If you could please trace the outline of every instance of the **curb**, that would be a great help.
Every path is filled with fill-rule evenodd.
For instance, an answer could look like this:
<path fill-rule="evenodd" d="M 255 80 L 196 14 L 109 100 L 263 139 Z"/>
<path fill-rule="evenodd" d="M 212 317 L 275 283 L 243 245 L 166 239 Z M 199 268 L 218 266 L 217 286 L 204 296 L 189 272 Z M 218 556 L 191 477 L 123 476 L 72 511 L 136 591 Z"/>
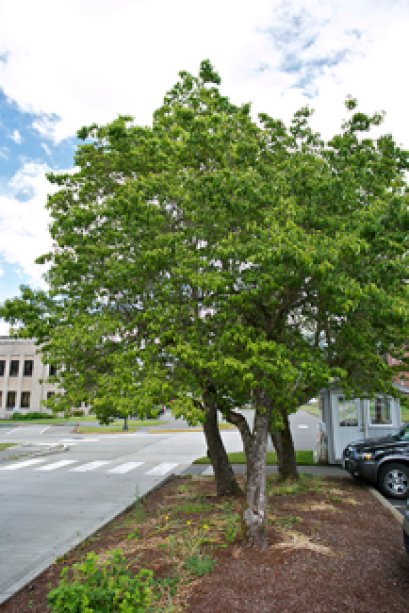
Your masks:
<path fill-rule="evenodd" d="M 26 459 L 44 456 L 68 451 L 71 448 L 67 445 L 62 444 L 58 446 L 58 449 L 52 449 L 52 444 L 47 450 L 41 451 L 35 453 L 31 453 L 29 452 L 23 456 L 22 456 L 16 460 L 14 459 L 7 460 L 7 459 L 2 461 L 3 463 L 7 462 L 18 461 L 23 457 Z M 19 449 L 22 451 L 23 447 Z"/>
<path fill-rule="evenodd" d="M 391 512 L 393 516 L 397 519 L 399 523 L 403 526 L 404 519 L 403 515 L 396 510 L 395 507 L 376 490 L 372 487 L 369 486 L 368 488 L 376 499 L 387 509 Z"/>
<path fill-rule="evenodd" d="M 123 509 L 114 511 L 108 518 L 103 520 L 103 523 L 99 525 L 95 528 L 91 528 L 86 534 L 74 539 L 67 549 L 58 551 L 58 555 L 52 555 L 52 558 L 60 557 L 70 552 L 74 549 L 81 543 L 87 540 L 98 532 L 108 524 L 125 512 L 131 509 L 135 504 L 135 499 L 125 505 Z M 29 573 L 24 577 L 16 582 L 2 593 L 9 594 L 6 599 L 0 602 L 0 611 L 3 605 L 7 603 L 15 594 L 26 587 L 29 583 L 34 582 L 36 578 L 52 565 L 55 561 L 50 561 L 39 565 L 37 569 Z M 146 496 L 160 488 L 168 482 L 179 476 L 175 473 L 171 473 L 161 481 L 153 486 L 137 499 L 143 501 Z"/>

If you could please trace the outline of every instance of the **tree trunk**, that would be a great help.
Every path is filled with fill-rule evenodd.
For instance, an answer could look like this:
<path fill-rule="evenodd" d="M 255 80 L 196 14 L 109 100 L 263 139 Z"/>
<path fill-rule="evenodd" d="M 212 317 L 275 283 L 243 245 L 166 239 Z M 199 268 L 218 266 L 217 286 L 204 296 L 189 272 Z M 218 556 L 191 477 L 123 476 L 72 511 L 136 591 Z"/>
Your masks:
<path fill-rule="evenodd" d="M 256 410 L 253 432 L 251 436 L 251 439 L 245 447 L 247 464 L 246 497 L 246 508 L 244 512 L 244 519 L 246 524 L 247 538 L 248 545 L 263 550 L 268 548 L 266 529 L 267 524 L 266 511 L 266 453 L 267 443 L 270 421 L 269 411 L 262 416 L 257 408 Z"/>
<path fill-rule="evenodd" d="M 242 491 L 236 480 L 233 470 L 228 458 L 220 433 L 217 421 L 217 409 L 214 400 L 205 394 L 206 418 L 204 425 L 204 432 L 208 449 L 207 454 L 213 467 L 215 477 L 217 496 L 225 496 L 235 494 L 241 494 Z"/>
<path fill-rule="evenodd" d="M 270 428 L 270 434 L 272 442 L 276 450 L 278 458 L 278 471 L 280 479 L 299 478 L 296 462 L 295 451 L 287 412 L 281 412 L 283 420 L 283 430 L 274 430 L 272 425 Z"/>

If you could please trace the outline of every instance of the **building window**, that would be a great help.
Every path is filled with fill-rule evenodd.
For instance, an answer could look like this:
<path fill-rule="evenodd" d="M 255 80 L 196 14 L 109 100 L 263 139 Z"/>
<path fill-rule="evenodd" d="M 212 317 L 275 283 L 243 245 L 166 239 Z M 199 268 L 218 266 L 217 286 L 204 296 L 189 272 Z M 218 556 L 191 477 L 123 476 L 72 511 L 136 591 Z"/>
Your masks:
<path fill-rule="evenodd" d="M 10 391 L 8 392 L 7 393 L 7 401 L 6 408 L 11 409 L 13 409 L 16 405 L 16 392 L 14 391 Z"/>
<path fill-rule="evenodd" d="M 28 376 L 31 377 L 33 373 L 33 367 L 34 363 L 33 360 L 25 360 L 24 363 L 24 376 Z"/>
<path fill-rule="evenodd" d="M 12 360 L 10 363 L 10 376 L 13 377 L 17 377 L 19 372 L 19 361 L 17 360 Z"/>
<path fill-rule="evenodd" d="M 369 404 L 369 421 L 371 425 L 392 425 L 391 412 L 391 401 L 386 398 L 377 397 L 375 400 L 371 400 Z"/>
<path fill-rule="evenodd" d="M 0 360 L 0 376 L 4 376 L 5 370 L 5 360 Z"/>
<path fill-rule="evenodd" d="M 30 392 L 22 392 L 21 397 L 21 408 L 30 408 Z"/>
<path fill-rule="evenodd" d="M 49 368 L 49 376 L 55 376 L 56 374 L 56 367 L 52 365 L 50 365 Z"/>
<path fill-rule="evenodd" d="M 47 392 L 47 400 L 49 400 L 55 393 L 56 392 Z"/>
<path fill-rule="evenodd" d="M 358 426 L 358 408 L 357 403 L 355 399 L 350 400 L 346 400 L 344 396 L 338 396 L 338 403 L 339 426 Z"/>

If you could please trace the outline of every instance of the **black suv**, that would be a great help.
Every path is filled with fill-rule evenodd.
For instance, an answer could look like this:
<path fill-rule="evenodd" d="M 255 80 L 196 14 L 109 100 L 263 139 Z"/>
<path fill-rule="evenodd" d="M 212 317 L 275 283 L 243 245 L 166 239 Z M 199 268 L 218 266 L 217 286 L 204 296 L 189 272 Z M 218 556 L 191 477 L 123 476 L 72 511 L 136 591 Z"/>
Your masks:
<path fill-rule="evenodd" d="M 395 498 L 404 499 L 409 496 L 409 423 L 404 425 L 395 432 L 387 437 L 375 439 L 367 439 L 351 443 L 343 450 L 342 466 L 355 478 L 364 480 L 376 486 L 384 495 Z"/>

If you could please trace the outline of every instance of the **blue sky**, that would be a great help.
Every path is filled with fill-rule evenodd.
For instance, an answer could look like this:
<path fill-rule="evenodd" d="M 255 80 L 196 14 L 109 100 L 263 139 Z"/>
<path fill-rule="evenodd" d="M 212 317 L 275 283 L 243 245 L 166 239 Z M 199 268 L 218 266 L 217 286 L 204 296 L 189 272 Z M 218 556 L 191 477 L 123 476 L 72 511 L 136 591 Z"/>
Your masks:
<path fill-rule="evenodd" d="M 386 110 L 385 121 L 368 135 L 373 139 L 390 132 L 398 144 L 409 149 L 409 129 L 404 58 L 409 56 L 409 3 L 405 0 L 346 0 L 329 2 L 318 0 L 209 0 L 205 3 L 192 0 L 88 0 L 0 0 L 0 303 L 19 294 L 19 284 L 46 288 L 42 276 L 45 267 L 34 264 L 34 260 L 52 247 L 48 229 L 47 195 L 56 190 L 45 178 L 45 172 L 74 172 L 73 158 L 77 144 L 76 131 L 85 125 L 109 123 L 120 114 L 134 115 L 136 124 L 151 125 L 153 111 L 160 105 L 166 92 L 178 79 L 178 71 L 185 70 L 197 74 L 200 62 L 208 57 L 222 78 L 221 92 L 237 104 L 251 101 L 253 119 L 262 111 L 289 124 L 294 113 L 307 104 L 316 110 L 309 123 L 327 141 L 341 130 L 341 123 L 350 116 L 343 105 L 347 94 L 357 98 L 359 111 L 369 114 Z M 0 320 L 0 334 L 8 334 L 8 325 Z"/>

